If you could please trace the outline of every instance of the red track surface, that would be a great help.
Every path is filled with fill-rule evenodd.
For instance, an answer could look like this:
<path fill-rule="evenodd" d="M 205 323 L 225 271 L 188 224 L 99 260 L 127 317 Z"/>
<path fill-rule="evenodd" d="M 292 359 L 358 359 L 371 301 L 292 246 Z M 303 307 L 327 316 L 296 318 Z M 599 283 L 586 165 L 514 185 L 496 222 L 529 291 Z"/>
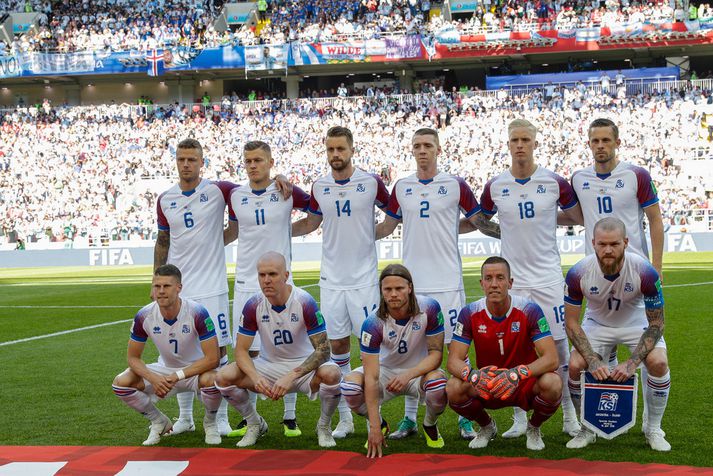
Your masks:
<path fill-rule="evenodd" d="M 26 447 L 0 446 L 0 475 L 14 466 L 2 466 L 15 462 L 68 462 L 55 474 L 62 475 L 113 475 L 125 468 L 128 462 L 167 461 L 183 461 L 187 466 L 181 475 L 329 475 L 333 476 L 370 474 L 374 476 L 387 475 L 422 475 L 427 476 L 447 474 L 462 475 L 485 474 L 525 474 L 529 476 L 592 475 L 611 474 L 632 476 L 657 474 L 674 475 L 713 474 L 713 469 L 671 465 L 582 461 L 578 459 L 550 460 L 463 455 L 395 454 L 377 460 L 369 459 L 362 455 L 349 452 L 298 450 L 241 450 L 218 448 L 205 449 L 193 448 L 93 447 Z M 46 472 L 33 472 L 30 467 L 22 468 L 22 476 L 53 474 Z M 140 463 L 133 463 L 133 471 L 128 470 L 123 474 L 138 474 Z M 143 469 L 143 474 L 157 474 L 158 467 Z"/>

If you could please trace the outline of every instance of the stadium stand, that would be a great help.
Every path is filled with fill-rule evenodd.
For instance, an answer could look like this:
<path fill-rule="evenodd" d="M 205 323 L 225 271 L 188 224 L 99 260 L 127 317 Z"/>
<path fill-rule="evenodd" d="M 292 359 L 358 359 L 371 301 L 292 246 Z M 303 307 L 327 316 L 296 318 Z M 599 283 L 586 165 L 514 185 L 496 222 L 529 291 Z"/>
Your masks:
<path fill-rule="evenodd" d="M 517 116 L 531 120 L 541 128 L 537 162 L 567 177 L 592 161 L 585 140 L 586 126 L 594 117 L 611 116 L 621 125 L 622 158 L 647 168 L 658 185 L 666 223 L 679 226 L 686 210 L 711 208 L 701 179 L 681 171 L 679 160 L 694 153 L 691 146 L 699 141 L 698 106 L 710 100 L 711 92 L 695 88 L 618 97 L 595 87 L 557 87 L 548 99 L 540 88 L 521 95 L 500 91 L 447 92 L 428 83 L 425 94 L 399 95 L 375 94 L 371 96 L 288 100 L 243 101 L 234 95 L 206 108 L 196 105 L 111 105 L 83 107 L 53 107 L 46 101 L 37 107 L 6 110 L 0 117 L 0 129 L 4 138 L 0 151 L 0 242 L 14 242 L 19 236 L 28 242 L 59 241 L 96 244 L 104 240 L 150 240 L 154 236 L 156 192 L 175 179 L 174 153 L 177 142 L 190 135 L 201 141 L 205 149 L 207 178 L 241 182 L 247 179 L 239 158 L 244 142 L 259 139 L 272 144 L 278 170 L 309 191 L 312 179 L 326 172 L 322 140 L 325 129 L 340 123 L 355 132 L 358 166 L 383 176 L 387 184 L 413 170 L 409 141 L 413 130 L 427 125 L 440 129 L 444 151 L 441 158 L 442 170 L 465 177 L 477 195 L 481 193 L 485 180 L 507 166 L 506 123 Z"/>

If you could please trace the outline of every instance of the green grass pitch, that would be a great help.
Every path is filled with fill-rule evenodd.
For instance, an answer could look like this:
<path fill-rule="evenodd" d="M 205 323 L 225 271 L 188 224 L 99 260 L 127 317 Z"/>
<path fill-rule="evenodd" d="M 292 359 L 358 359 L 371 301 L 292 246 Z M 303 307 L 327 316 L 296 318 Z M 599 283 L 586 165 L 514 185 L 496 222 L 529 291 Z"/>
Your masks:
<path fill-rule="evenodd" d="M 148 433 L 148 422 L 116 398 L 110 388 L 113 377 L 127 366 L 125 360 L 130 318 L 149 298 L 150 269 L 146 267 L 114 268 L 53 268 L 0 270 L 0 343 L 55 333 L 61 334 L 46 338 L 0 346 L 0 407 L 3 413 L 0 428 L 0 445 L 139 445 Z M 673 384 L 663 427 L 674 449 L 665 455 L 650 450 L 640 431 L 642 405 L 640 400 L 636 427 L 612 441 L 601 440 L 585 450 L 566 450 L 567 436 L 561 433 L 561 411 L 543 426 L 544 452 L 527 452 L 524 437 L 516 440 L 495 439 L 488 448 L 477 453 L 457 436 L 456 414 L 448 408 L 438 423 L 447 445 L 442 452 L 560 459 L 574 457 L 582 459 L 713 466 L 712 442 L 713 340 L 711 334 L 713 299 L 713 253 L 680 253 L 665 256 L 664 283 L 666 318 L 665 337 L 668 345 Z M 268 434 L 255 448 L 318 449 L 314 429 L 319 411 L 317 402 L 310 402 L 300 395 L 296 412 L 304 435 L 294 440 L 282 437 L 282 402 L 260 401 L 257 408 L 271 426 Z M 203 447 L 202 407 L 195 402 L 196 432 L 162 439 L 160 445 L 180 447 Z M 316 266 L 297 264 L 294 281 L 319 299 Z M 482 295 L 478 284 L 480 259 L 464 262 L 464 278 L 469 302 Z M 366 422 L 356 417 L 356 434 L 338 442 L 337 449 L 362 452 L 366 434 Z M 430 452 L 421 434 L 400 442 L 389 442 L 388 452 Z M 383 413 L 393 428 L 403 415 L 403 399 L 396 399 L 383 406 Z M 511 409 L 493 412 L 501 433 L 510 426 Z M 175 398 L 158 404 L 170 417 L 178 416 Z M 62 331 L 123 320 L 128 321 L 62 335 Z M 352 365 L 359 365 L 359 350 L 353 340 Z M 155 349 L 149 344 L 145 353 L 145 361 L 155 360 Z M 236 439 L 223 438 L 222 447 L 234 447 Z M 231 408 L 231 423 L 237 424 L 237 416 Z M 568 256 L 565 269 L 575 261 Z"/>

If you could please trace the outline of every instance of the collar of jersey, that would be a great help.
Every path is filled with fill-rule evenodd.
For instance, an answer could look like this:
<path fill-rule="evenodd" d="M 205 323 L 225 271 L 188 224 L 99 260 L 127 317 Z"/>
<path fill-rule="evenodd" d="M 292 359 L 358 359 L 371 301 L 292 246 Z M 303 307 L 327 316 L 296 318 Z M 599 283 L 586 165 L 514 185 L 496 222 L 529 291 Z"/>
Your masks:
<path fill-rule="evenodd" d="M 350 182 L 351 178 L 346 178 L 348 179 L 338 180 L 334 180 L 336 184 L 340 185 L 344 185 Z"/>
<path fill-rule="evenodd" d="M 510 296 L 511 300 L 510 307 L 504 316 L 495 316 L 491 313 L 487 307 L 487 303 L 484 307 L 487 315 L 494 321 L 498 323 L 500 323 L 507 319 L 511 313 L 513 308 L 513 302 L 512 295 Z"/>
<path fill-rule="evenodd" d="M 618 272 L 612 275 L 603 275 L 605 279 L 606 279 L 611 282 L 615 281 L 620 275 L 620 273 Z"/>
<path fill-rule="evenodd" d="M 251 190 L 253 194 L 260 196 L 260 195 L 264 194 L 267 190 L 267 188 L 262 189 L 258 190 L 253 189 Z"/>
<path fill-rule="evenodd" d="M 187 197 L 190 197 L 193 193 L 197 192 L 196 191 L 195 187 L 194 189 L 187 191 L 181 191 L 181 194 Z"/>
<path fill-rule="evenodd" d="M 603 180 L 608 178 L 612 175 L 611 172 L 610 173 L 602 174 L 596 173 L 596 175 L 598 178 Z"/>
<path fill-rule="evenodd" d="M 286 305 L 276 306 L 271 304 L 271 308 L 276 312 L 280 313 L 284 311 L 286 309 Z"/>
<path fill-rule="evenodd" d="M 164 322 L 169 325 L 172 325 L 176 323 L 178 319 L 177 318 L 170 320 L 163 318 Z"/>
<path fill-rule="evenodd" d="M 431 183 L 432 181 L 433 183 L 434 178 L 430 178 L 432 179 L 418 179 L 418 181 L 422 184 L 426 185 Z"/>
<path fill-rule="evenodd" d="M 409 323 L 410 319 L 411 318 L 406 318 L 402 319 L 394 319 L 395 323 L 400 326 L 405 326 Z"/>
<path fill-rule="evenodd" d="M 515 178 L 515 181 L 521 185 L 523 185 L 527 183 L 531 180 L 531 177 L 530 177 L 523 179 L 519 179 Z"/>

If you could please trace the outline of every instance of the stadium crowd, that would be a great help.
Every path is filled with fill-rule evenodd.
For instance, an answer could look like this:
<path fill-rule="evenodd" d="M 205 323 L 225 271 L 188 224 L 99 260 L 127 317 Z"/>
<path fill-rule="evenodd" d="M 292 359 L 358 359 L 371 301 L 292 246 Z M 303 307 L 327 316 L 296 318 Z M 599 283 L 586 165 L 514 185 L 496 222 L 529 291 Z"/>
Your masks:
<path fill-rule="evenodd" d="M 427 37 L 437 37 L 445 32 L 468 34 L 496 31 L 542 29 L 567 29 L 597 26 L 611 26 L 648 21 L 678 21 L 710 17 L 713 13 L 707 4 L 685 10 L 680 0 L 672 7 L 668 2 L 652 3 L 624 0 L 608 0 L 603 6 L 581 0 L 529 1 L 515 0 L 486 0 L 480 3 L 470 18 L 446 21 L 430 0 L 308 0 L 274 0 L 266 3 L 261 12 L 262 19 L 266 21 L 261 29 L 246 25 L 236 30 L 217 31 L 213 24 L 223 4 L 215 0 L 155 0 L 147 2 L 134 2 L 107 0 L 77 2 L 4 0 L 0 3 L 0 11 L 34 11 L 39 13 L 39 27 L 17 37 L 9 44 L 0 41 L 0 52 L 15 53 L 34 51 L 57 52 L 149 50 L 155 48 L 190 46 L 198 49 L 228 44 L 243 45 L 297 41 L 342 41 L 378 38 L 386 34 L 404 34 L 419 33 Z"/>
<path fill-rule="evenodd" d="M 175 145 L 186 136 L 198 139 L 205 146 L 205 178 L 244 182 L 247 178 L 240 161 L 244 142 L 263 139 L 272 145 L 277 170 L 308 191 L 314 179 L 327 172 L 323 141 L 325 129 L 333 125 L 344 125 L 355 131 L 356 165 L 382 176 L 388 185 L 415 169 L 410 149 L 410 134 L 419 127 L 430 126 L 439 129 L 444 150 L 439 161 L 443 171 L 464 177 L 479 197 L 486 180 L 506 168 L 509 160 L 506 145 L 506 124 L 514 118 L 523 116 L 540 127 L 537 163 L 569 178 L 573 171 L 590 165 L 592 161 L 586 142 L 586 126 L 594 117 L 609 116 L 621 126 L 621 158 L 648 168 L 657 186 L 665 219 L 670 222 L 676 210 L 708 206 L 701 179 L 682 175 L 676 161 L 692 154 L 691 147 L 699 138 L 696 104 L 706 101 L 709 93 L 695 89 L 680 93 L 667 91 L 660 94 L 619 98 L 584 88 L 554 88 L 551 93 L 540 89 L 525 95 L 448 93 L 441 88 L 431 93 L 407 97 L 391 96 L 334 99 L 331 104 L 308 99 L 254 103 L 226 100 L 207 110 L 182 105 L 137 107 L 126 105 L 52 108 L 47 101 L 43 106 L 6 112 L 0 118 L 0 232 L 4 243 L 20 237 L 28 241 L 98 240 L 102 236 L 118 239 L 151 239 L 155 234 L 156 192 L 175 179 Z"/>

